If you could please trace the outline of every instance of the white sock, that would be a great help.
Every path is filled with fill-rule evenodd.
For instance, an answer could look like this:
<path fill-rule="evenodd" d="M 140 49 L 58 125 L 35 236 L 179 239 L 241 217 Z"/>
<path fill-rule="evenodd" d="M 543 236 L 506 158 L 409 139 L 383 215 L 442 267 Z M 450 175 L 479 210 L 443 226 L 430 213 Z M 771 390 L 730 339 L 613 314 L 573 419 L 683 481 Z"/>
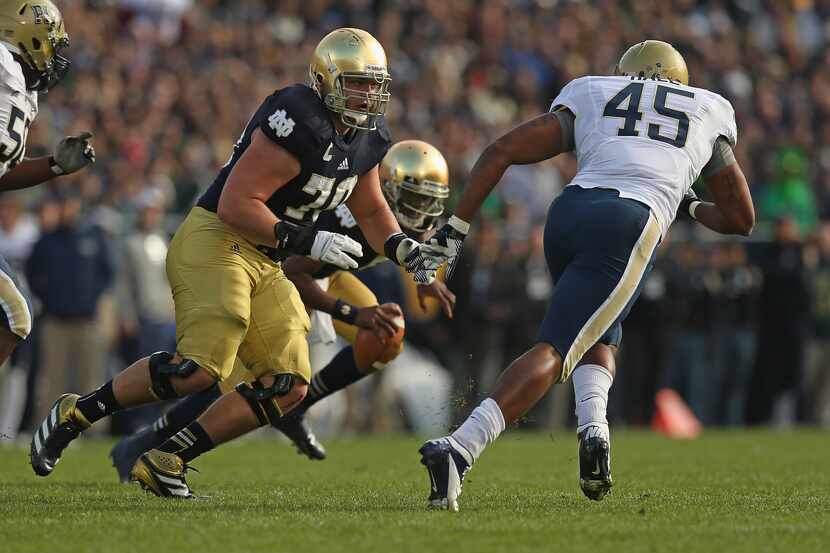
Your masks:
<path fill-rule="evenodd" d="M 590 426 L 597 426 L 607 439 L 608 435 L 608 424 L 606 416 L 609 391 L 612 385 L 613 377 L 607 369 L 599 365 L 591 364 L 579 365 L 573 372 L 571 377 L 573 382 L 576 406 L 575 413 L 578 420 L 577 433 Z"/>
<path fill-rule="evenodd" d="M 449 439 L 461 446 L 471 457 L 468 461 L 472 464 L 481 454 L 485 447 L 497 439 L 500 434 L 505 428 L 505 420 L 498 404 L 492 398 L 487 398 L 473 411 L 465 422 L 451 435 Z"/>

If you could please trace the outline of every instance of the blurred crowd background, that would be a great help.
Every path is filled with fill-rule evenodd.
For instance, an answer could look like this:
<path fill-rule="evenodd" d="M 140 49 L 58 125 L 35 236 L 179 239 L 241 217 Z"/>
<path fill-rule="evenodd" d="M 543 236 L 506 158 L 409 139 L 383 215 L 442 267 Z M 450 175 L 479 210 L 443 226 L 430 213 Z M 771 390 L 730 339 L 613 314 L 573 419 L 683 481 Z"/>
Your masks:
<path fill-rule="evenodd" d="M 691 84 L 719 92 L 734 104 L 740 130 L 736 154 L 750 182 L 759 222 L 752 239 L 724 240 L 688 223 L 676 223 L 662 244 L 654 271 L 627 323 L 610 408 L 613 421 L 641 426 L 651 420 L 655 390 L 668 386 L 678 391 L 705 425 L 830 423 L 830 48 L 830 0 L 639 0 L 621 1 L 517 0 L 90 0 L 60 2 L 71 39 L 72 71 L 42 102 L 40 113 L 29 134 L 28 156 L 47 154 L 62 136 L 91 128 L 99 160 L 94 167 L 36 190 L 0 195 L 0 252 L 25 280 L 37 308 L 35 333 L 5 370 L 0 399 L 0 429 L 7 436 L 39 419 L 54 397 L 70 387 L 83 393 L 142 354 L 175 347 L 172 304 L 163 269 L 167 242 L 181 219 L 224 162 L 251 113 L 274 88 L 305 80 L 309 55 L 319 39 L 336 26 L 357 26 L 371 31 L 386 48 L 393 80 L 393 100 L 388 115 L 395 140 L 419 138 L 438 146 L 450 164 L 455 198 L 464 187 L 467 172 L 487 142 L 520 121 L 544 112 L 563 85 L 578 76 L 609 73 L 626 47 L 647 38 L 667 39 L 687 57 Z M 364 275 L 384 299 L 401 301 L 410 307 L 409 345 L 433 366 L 449 375 L 449 420 L 457 420 L 486 392 L 498 371 L 532 344 L 552 287 L 542 256 L 541 233 L 547 206 L 574 174 L 575 158 L 565 155 L 544 164 L 512 168 L 488 202 L 450 286 L 459 296 L 454 319 L 416 313 L 409 290 L 392 267 L 380 267 Z M 569 386 L 562 386 L 524 421 L 526 425 L 546 427 L 569 423 Z M 121 429 L 139 424 L 128 417 Z"/>

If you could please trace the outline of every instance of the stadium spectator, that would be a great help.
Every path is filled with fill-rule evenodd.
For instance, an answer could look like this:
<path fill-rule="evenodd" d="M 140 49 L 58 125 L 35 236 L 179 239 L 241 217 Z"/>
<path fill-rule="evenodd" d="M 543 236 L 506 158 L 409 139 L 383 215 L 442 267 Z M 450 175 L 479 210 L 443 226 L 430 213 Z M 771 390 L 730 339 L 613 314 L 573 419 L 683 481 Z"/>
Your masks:
<path fill-rule="evenodd" d="M 761 285 L 761 275 L 759 269 L 750 262 L 743 243 L 725 243 L 717 246 L 717 260 L 711 274 L 714 305 L 709 338 L 713 348 L 714 377 L 710 384 L 715 402 L 714 423 L 728 425 L 742 425 L 745 421 L 746 403 L 757 347 L 757 328 L 759 293 Z"/>
<path fill-rule="evenodd" d="M 121 246 L 123 261 L 118 295 L 121 320 L 128 334 L 137 337 L 137 351 L 133 357 L 140 358 L 157 351 L 172 351 L 175 347 L 175 322 L 173 301 L 165 269 L 165 262 L 169 240 L 167 235 L 160 228 L 166 200 L 162 191 L 150 188 L 140 193 L 135 202 L 137 217 L 135 231 L 129 234 Z"/>
<path fill-rule="evenodd" d="M 80 218 L 81 202 L 70 187 L 66 187 L 58 200 L 60 207 L 60 222 L 56 228 L 44 233 L 35 244 L 26 265 L 26 275 L 33 293 L 42 304 L 42 311 L 36 324 L 40 325 L 40 362 L 38 377 L 36 419 L 47 416 L 52 399 L 69 388 L 90 389 L 102 378 L 105 350 L 98 322 L 98 309 L 100 296 L 113 284 L 114 268 L 108 247 L 100 229 L 90 225 Z"/>
<path fill-rule="evenodd" d="M 803 420 L 805 407 L 800 387 L 806 352 L 807 341 L 812 324 L 811 317 L 812 307 L 804 247 L 799 237 L 797 223 L 791 218 L 786 217 L 778 220 L 775 227 L 776 239 L 768 248 L 761 262 L 763 281 L 760 292 L 760 325 L 758 337 L 758 348 L 748 401 L 747 421 L 751 424 L 792 423 L 796 418 Z"/>
<path fill-rule="evenodd" d="M 803 382 L 804 394 L 807 404 L 806 412 L 810 421 L 826 427 L 830 425 L 830 223 L 823 223 L 816 238 L 816 267 L 812 275 L 813 293 L 813 305 L 814 337 L 808 351 L 808 359 Z"/>

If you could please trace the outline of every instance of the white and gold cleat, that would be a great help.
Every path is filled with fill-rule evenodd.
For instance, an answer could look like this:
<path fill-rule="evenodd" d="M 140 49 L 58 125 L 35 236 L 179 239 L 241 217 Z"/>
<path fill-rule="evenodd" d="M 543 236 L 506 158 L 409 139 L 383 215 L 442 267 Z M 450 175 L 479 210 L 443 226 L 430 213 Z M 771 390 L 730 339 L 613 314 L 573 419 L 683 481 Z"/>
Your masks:
<path fill-rule="evenodd" d="M 170 497 L 186 499 L 195 499 L 196 497 L 191 491 L 186 481 L 186 473 L 189 468 L 177 454 L 163 452 L 159 450 L 153 449 L 139 456 L 130 473 L 131 480 L 138 483 L 144 489 L 160 497 Z"/>

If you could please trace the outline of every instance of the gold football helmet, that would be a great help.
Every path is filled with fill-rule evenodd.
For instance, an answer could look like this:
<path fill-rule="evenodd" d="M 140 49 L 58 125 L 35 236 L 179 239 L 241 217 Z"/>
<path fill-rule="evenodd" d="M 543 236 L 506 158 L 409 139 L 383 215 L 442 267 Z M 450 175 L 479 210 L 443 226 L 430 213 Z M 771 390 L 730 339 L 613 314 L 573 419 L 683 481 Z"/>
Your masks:
<path fill-rule="evenodd" d="M 671 44 L 657 40 L 647 40 L 636 44 L 628 49 L 620 59 L 615 69 L 615 75 L 630 75 L 646 77 L 660 77 L 676 81 L 688 86 L 688 70 L 684 58 Z"/>
<path fill-rule="evenodd" d="M 62 14 L 51 0 L 0 0 L 0 40 L 8 45 L 10 51 L 16 56 L 23 66 L 28 88 L 40 91 L 46 91 L 57 83 L 69 68 L 70 63 L 68 59 L 60 55 L 60 51 L 69 46 L 69 38 L 65 28 Z"/>
<path fill-rule="evenodd" d="M 386 54 L 380 43 L 368 32 L 355 28 L 341 28 L 330 33 L 321 40 L 315 49 L 309 68 L 310 84 L 324 101 L 328 109 L 340 115 L 342 122 L 349 127 L 360 129 L 372 130 L 376 128 L 375 118 L 384 113 L 390 97 L 388 90 L 391 79 L 388 72 Z M 353 83 L 359 80 L 366 81 L 367 89 L 348 88 L 347 81 Z"/>
<path fill-rule="evenodd" d="M 419 233 L 430 230 L 444 209 L 444 200 L 449 197 L 448 168 L 446 160 L 437 148 L 423 141 L 417 140 L 405 140 L 393 145 L 380 163 L 379 170 L 383 193 L 402 228 Z"/>

